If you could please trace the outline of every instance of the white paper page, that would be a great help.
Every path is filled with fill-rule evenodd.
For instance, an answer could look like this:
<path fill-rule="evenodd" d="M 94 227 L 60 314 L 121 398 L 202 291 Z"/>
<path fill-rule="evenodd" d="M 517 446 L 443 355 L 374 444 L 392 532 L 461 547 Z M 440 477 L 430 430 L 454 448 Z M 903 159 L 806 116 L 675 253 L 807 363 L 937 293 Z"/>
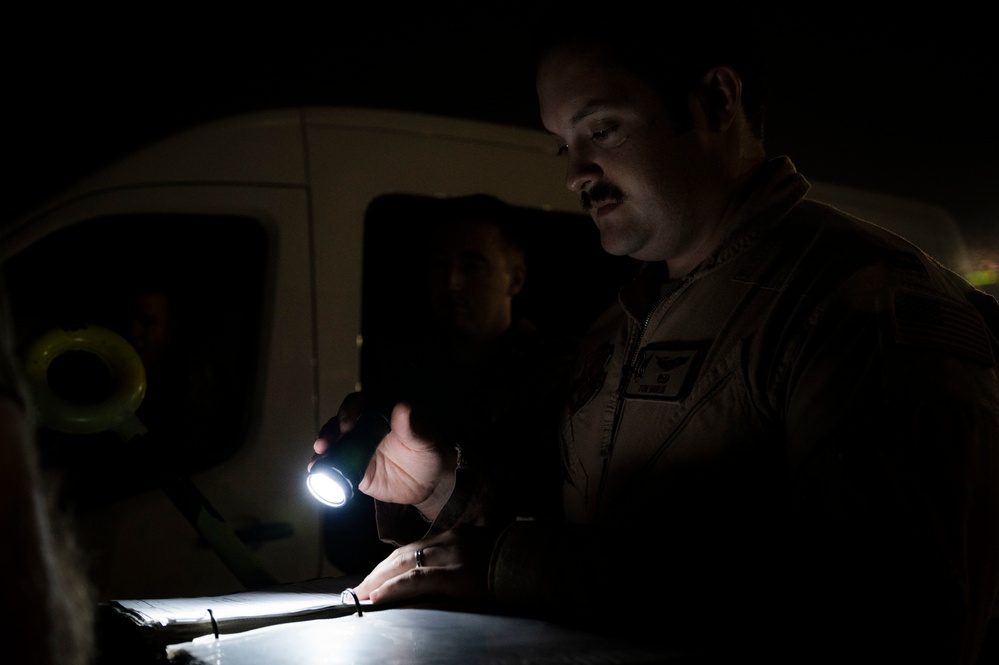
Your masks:
<path fill-rule="evenodd" d="M 287 614 L 340 605 L 344 604 L 341 594 L 343 582 L 329 579 L 318 579 L 310 581 L 257 591 L 251 591 L 228 595 L 192 598 L 179 598 L 120 600 L 114 601 L 120 606 L 138 614 L 150 621 L 162 624 L 207 621 L 213 617 L 217 620 Z M 348 595 L 345 602 L 354 603 L 353 598 Z M 361 605 L 369 605 L 371 601 L 361 601 Z"/>

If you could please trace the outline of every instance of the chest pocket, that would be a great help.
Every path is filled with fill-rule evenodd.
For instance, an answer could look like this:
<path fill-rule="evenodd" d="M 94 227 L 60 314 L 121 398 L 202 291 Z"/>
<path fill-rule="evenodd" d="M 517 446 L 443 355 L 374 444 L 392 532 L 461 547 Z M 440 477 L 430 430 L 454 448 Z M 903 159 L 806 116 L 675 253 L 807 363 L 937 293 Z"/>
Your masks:
<path fill-rule="evenodd" d="M 629 374 L 625 387 L 625 397 L 677 401 L 688 395 L 700 369 L 708 346 L 707 342 L 701 343 L 679 344 L 673 343 L 651 344 L 641 349 Z"/>

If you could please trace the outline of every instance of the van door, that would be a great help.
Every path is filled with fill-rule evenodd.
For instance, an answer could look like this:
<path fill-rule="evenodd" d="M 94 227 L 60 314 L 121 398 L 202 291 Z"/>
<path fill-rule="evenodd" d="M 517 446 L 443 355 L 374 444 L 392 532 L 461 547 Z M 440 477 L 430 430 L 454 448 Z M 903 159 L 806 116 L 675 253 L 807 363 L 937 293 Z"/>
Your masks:
<path fill-rule="evenodd" d="M 206 595 L 243 589 L 243 584 L 158 486 L 154 470 L 164 466 L 189 479 L 275 580 L 297 580 L 314 576 L 319 555 L 314 504 L 303 497 L 304 447 L 314 434 L 314 337 L 307 193 L 304 187 L 165 185 L 92 192 L 30 219 L 4 237 L 2 258 L 17 349 L 22 354 L 38 336 L 53 328 L 83 324 L 107 327 L 134 343 L 146 365 L 147 390 L 137 413 L 149 432 L 164 435 L 155 441 L 141 436 L 126 442 L 110 433 L 68 435 L 39 427 L 38 442 L 44 467 L 61 481 L 60 504 L 72 515 L 88 558 L 88 567 L 101 599 Z M 76 386 L 80 399 L 100 400 L 99 386 Z M 162 348 L 158 365 L 156 346 L 182 345 L 183 354 Z"/>

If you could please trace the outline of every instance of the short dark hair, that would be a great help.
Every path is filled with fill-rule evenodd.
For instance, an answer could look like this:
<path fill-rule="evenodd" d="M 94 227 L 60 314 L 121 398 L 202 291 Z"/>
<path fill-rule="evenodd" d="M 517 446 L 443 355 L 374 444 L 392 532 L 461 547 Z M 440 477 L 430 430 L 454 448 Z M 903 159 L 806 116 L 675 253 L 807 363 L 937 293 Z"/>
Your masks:
<path fill-rule="evenodd" d="M 439 224 L 474 220 L 486 222 L 496 226 L 510 249 L 526 254 L 528 244 L 525 225 L 517 209 L 497 197 L 488 194 L 481 193 L 440 199 L 439 204 L 432 209 Z"/>
<path fill-rule="evenodd" d="M 617 65 L 654 85 L 679 123 L 689 118 L 685 95 L 697 85 L 704 73 L 712 67 L 724 64 L 736 70 L 742 80 L 742 105 L 754 135 L 762 142 L 765 137 L 765 120 L 769 90 L 769 32 L 763 27 L 773 18 L 765 3 L 722 0 L 710 3 L 691 3 L 681 8 L 672 6 L 655 19 L 635 4 L 630 11 L 622 11 L 621 2 L 602 6 L 614 14 L 613 25 L 607 25 L 601 21 L 598 12 L 572 11 L 552 15 L 542 14 L 536 26 L 535 62 L 556 47 L 573 47 L 587 49 L 602 49 Z M 620 17 L 629 15 L 646 18 L 622 26 Z"/>

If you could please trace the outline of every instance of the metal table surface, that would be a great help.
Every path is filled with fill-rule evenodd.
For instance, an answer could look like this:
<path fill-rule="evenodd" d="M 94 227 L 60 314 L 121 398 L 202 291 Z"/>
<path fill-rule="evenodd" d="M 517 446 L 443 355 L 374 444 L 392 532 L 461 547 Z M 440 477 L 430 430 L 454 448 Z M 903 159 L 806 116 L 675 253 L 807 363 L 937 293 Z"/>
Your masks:
<path fill-rule="evenodd" d="M 588 633 L 533 619 L 424 608 L 395 608 L 340 617 L 280 624 L 220 637 L 208 636 L 167 648 L 169 663 L 192 665 L 392 665 L 437 664 L 441 665 L 510 664 L 594 665 L 601 664 L 632 665 L 657 663 L 673 665 L 690 662 L 682 654 Z"/>

